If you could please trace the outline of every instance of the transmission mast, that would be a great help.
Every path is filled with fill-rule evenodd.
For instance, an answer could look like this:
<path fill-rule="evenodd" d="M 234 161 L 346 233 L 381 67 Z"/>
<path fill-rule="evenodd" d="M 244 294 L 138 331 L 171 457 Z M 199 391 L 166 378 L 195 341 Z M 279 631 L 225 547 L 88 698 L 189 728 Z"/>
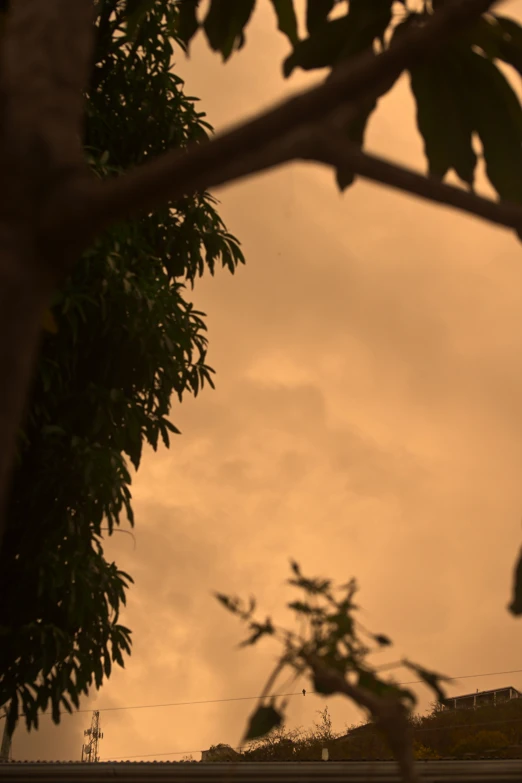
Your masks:
<path fill-rule="evenodd" d="M 91 728 L 84 730 L 84 734 L 88 739 L 86 743 L 82 746 L 82 753 L 81 762 L 99 762 L 98 747 L 99 740 L 103 738 L 103 734 L 100 729 L 99 711 L 94 711 L 92 717 Z"/>

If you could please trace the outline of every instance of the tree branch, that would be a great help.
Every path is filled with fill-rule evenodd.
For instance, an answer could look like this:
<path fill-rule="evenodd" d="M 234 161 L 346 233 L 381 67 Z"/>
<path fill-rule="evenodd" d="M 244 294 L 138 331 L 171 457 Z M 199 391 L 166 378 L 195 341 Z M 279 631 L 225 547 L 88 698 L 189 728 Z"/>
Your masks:
<path fill-rule="evenodd" d="M 396 696 L 379 696 L 358 685 L 353 685 L 344 678 L 341 673 L 328 666 L 314 653 L 305 653 L 303 657 L 310 666 L 316 678 L 320 680 L 321 685 L 332 692 L 342 693 L 367 710 L 372 714 L 376 725 L 386 736 L 401 771 L 404 783 L 418 783 L 419 779 L 415 768 L 410 728 L 407 719 L 407 710 Z"/>
<path fill-rule="evenodd" d="M 313 160 L 330 165 L 337 169 L 345 169 L 365 178 L 414 195 L 423 199 L 449 206 L 484 219 L 495 224 L 522 231 L 522 205 L 508 202 L 496 202 L 460 188 L 452 186 L 434 178 L 424 176 L 410 169 L 392 163 L 386 160 L 364 152 L 356 145 L 347 141 L 344 136 L 331 130 L 321 133 L 306 142 L 309 146 L 309 152 L 303 155 L 304 159 Z"/>
<path fill-rule="evenodd" d="M 202 144 L 194 145 L 187 150 L 169 152 L 119 177 L 102 182 L 85 182 L 83 193 L 83 225 L 93 234 L 114 223 L 142 212 L 147 211 L 196 191 L 220 186 L 300 157 L 296 150 L 296 135 L 302 139 L 303 133 L 317 123 L 317 117 L 326 118 L 341 105 L 362 100 L 384 80 L 397 76 L 412 63 L 435 52 L 440 45 L 455 35 L 478 15 L 484 13 L 494 4 L 494 0 L 455 0 L 449 2 L 422 27 L 406 30 L 394 46 L 376 57 L 373 51 L 368 51 L 340 65 L 326 82 L 292 98 L 239 126 Z M 48 219 L 51 223 L 66 219 L 62 210 L 68 207 L 62 198 L 60 204 L 49 204 Z"/>
<path fill-rule="evenodd" d="M 9 487 L 29 390 L 41 337 L 43 314 L 53 290 L 53 282 L 44 265 L 38 264 L 30 237 L 24 242 L 17 231 L 0 219 L 0 366 L 2 375 L 0 386 L 0 549 L 2 542 Z"/>

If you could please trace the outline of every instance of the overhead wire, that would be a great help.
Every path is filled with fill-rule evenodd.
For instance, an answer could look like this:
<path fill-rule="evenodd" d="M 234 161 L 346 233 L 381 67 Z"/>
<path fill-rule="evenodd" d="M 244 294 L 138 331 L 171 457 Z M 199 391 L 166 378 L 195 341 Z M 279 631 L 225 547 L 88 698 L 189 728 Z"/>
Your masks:
<path fill-rule="evenodd" d="M 258 695 L 256 696 L 230 697 L 218 699 L 198 700 L 179 702 L 146 704 L 110 707 L 101 708 L 95 707 L 88 709 L 83 709 L 75 710 L 73 714 L 80 713 L 92 713 L 94 709 L 100 712 L 119 711 L 124 710 L 182 706 L 219 703 L 247 700 L 256 700 L 262 697 Z M 494 672 L 463 675 L 444 679 L 448 681 L 456 681 L 464 679 L 506 675 L 516 673 L 522 673 L 522 669 Z M 274 698 L 288 697 L 293 696 L 303 696 L 303 690 L 298 692 L 273 694 Z M 401 686 L 417 684 L 424 684 L 423 680 L 406 681 L 397 684 Z M 317 694 L 318 692 L 305 689 L 306 694 Z M 52 715 L 52 711 L 47 711 L 41 715 Z"/>
<path fill-rule="evenodd" d="M 259 696 L 237 697 L 221 699 L 173 703 L 169 704 L 155 705 L 141 705 L 134 707 L 106 708 L 108 710 L 142 708 L 158 706 L 181 706 L 189 704 L 200 704 L 215 703 L 244 700 L 250 700 L 259 699 Z M 504 723 L 522 723 L 522 718 L 510 719 L 469 724 L 459 724 L 437 727 L 419 728 L 414 731 L 421 732 L 439 731 L 451 728 L 465 728 L 479 726 L 486 726 Z M 199 749 L 197 750 L 192 750 L 176 751 L 115 757 L 106 759 L 106 761 L 139 758 L 144 758 L 164 756 L 184 755 L 203 752 Z M 516 673 L 522 673 L 522 669 L 517 670 L 509 670 L 476 674 L 461 675 L 457 677 L 447 678 L 448 681 L 455 681 L 466 679 L 493 676 L 499 676 Z M 279 697 L 298 696 L 303 695 L 303 689 L 299 692 L 283 694 L 274 694 L 275 697 Z M 424 684 L 424 680 L 417 680 L 398 683 L 401 685 Z M 305 694 L 318 694 L 314 691 L 307 691 L 305 688 Z M 242 750 L 238 747 L 233 750 Z"/>

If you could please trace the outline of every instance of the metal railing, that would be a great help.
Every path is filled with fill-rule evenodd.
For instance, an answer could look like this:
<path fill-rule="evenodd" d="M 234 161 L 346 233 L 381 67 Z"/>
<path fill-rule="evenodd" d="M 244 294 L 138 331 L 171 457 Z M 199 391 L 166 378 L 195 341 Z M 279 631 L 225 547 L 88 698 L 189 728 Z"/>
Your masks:
<path fill-rule="evenodd" d="M 114 762 L 102 762 L 86 765 L 79 762 L 12 762 L 0 763 L 0 783 L 32 783 L 38 781 L 77 783 L 155 783 L 159 781 L 171 781 L 175 783 L 402 783 L 395 762 L 369 761 L 331 762 L 232 763 Z M 518 783 L 522 782 L 522 760 L 434 761 L 417 761 L 421 780 L 430 783 Z"/>

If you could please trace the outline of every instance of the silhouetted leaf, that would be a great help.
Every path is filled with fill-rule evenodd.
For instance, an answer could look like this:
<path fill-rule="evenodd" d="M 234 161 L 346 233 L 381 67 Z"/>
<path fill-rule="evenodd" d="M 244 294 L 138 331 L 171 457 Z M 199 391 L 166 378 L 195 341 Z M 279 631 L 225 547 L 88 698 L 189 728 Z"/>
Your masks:
<path fill-rule="evenodd" d="M 166 418 L 162 418 L 162 423 L 165 427 L 167 429 L 171 432 L 175 434 L 181 434 L 181 432 L 171 421 Z"/>
<path fill-rule="evenodd" d="M 345 45 L 350 26 L 350 19 L 346 16 L 340 19 L 330 20 L 314 31 L 313 35 L 297 43 L 292 53 L 283 61 L 283 73 L 285 78 L 291 75 L 295 68 L 299 67 L 305 70 L 309 70 L 331 66 L 337 61 Z"/>
<path fill-rule="evenodd" d="M 177 35 L 187 48 L 199 28 L 199 23 L 197 17 L 197 11 L 200 0 L 183 0 L 178 6 L 178 15 L 176 31 Z"/>
<path fill-rule="evenodd" d="M 308 33 L 311 34 L 322 24 L 326 21 L 328 16 L 335 4 L 335 0 L 308 0 L 306 14 L 306 24 Z"/>
<path fill-rule="evenodd" d="M 211 0 L 211 4 L 203 25 L 209 44 L 212 49 L 221 53 L 224 61 L 228 59 L 235 48 L 241 48 L 244 42 L 243 31 L 249 20 L 255 4 L 255 0 Z"/>
<path fill-rule="evenodd" d="M 373 636 L 374 640 L 381 646 L 388 646 L 392 645 L 392 643 L 388 636 L 382 634 L 378 634 Z"/>
<path fill-rule="evenodd" d="M 389 683 L 380 679 L 371 671 L 364 670 L 359 672 L 358 677 L 358 682 L 359 686 L 379 696 L 394 695 L 400 697 L 403 693 L 401 688 L 393 683 Z"/>
<path fill-rule="evenodd" d="M 352 636 L 354 628 L 354 621 L 349 615 L 343 612 L 338 612 L 340 613 L 331 614 L 326 617 L 329 623 L 335 627 L 334 634 L 336 638 L 341 638 L 345 636 Z"/>
<path fill-rule="evenodd" d="M 348 15 L 338 19 L 328 20 L 324 18 L 310 30 L 310 36 L 295 46 L 294 51 L 284 62 L 284 73 L 287 77 L 297 65 L 305 70 L 322 67 L 333 66 L 366 50 L 370 50 L 375 39 L 383 39 L 384 34 L 390 23 L 392 4 L 391 0 L 374 0 L 370 3 L 365 0 L 351 0 Z M 347 137 L 362 148 L 367 122 L 377 104 L 376 98 L 372 98 L 363 102 L 357 117 L 346 130 Z M 351 170 L 339 169 L 336 174 L 337 183 L 341 192 L 354 182 L 355 176 Z M 384 83 L 383 94 L 392 88 L 396 77 Z M 314 20 L 319 12 L 320 2 L 314 9 Z M 329 3 L 323 3 L 324 9 L 329 10 Z"/>
<path fill-rule="evenodd" d="M 9 703 L 7 715 L 6 719 L 7 723 L 7 730 L 8 734 L 12 736 L 16 727 L 17 722 L 19 714 L 18 694 L 15 690 L 15 692 Z"/>
<path fill-rule="evenodd" d="M 271 0 L 273 6 L 278 20 L 278 29 L 287 36 L 294 47 L 299 41 L 297 29 L 297 20 L 295 12 L 293 0 Z"/>
<path fill-rule="evenodd" d="M 384 35 L 391 21 L 393 0 L 373 0 L 369 3 L 365 0 L 350 0 L 349 16 L 353 25 L 350 39 L 347 43 L 347 48 L 342 57 L 351 56 L 362 51 L 371 45 L 375 39 L 383 41 Z"/>
<path fill-rule="evenodd" d="M 380 697 L 393 696 L 400 700 L 403 704 L 405 700 L 410 703 L 410 707 L 414 707 L 417 702 L 417 698 L 415 694 L 407 688 L 404 688 L 392 682 L 386 682 L 380 679 L 373 672 L 367 671 L 359 671 L 358 683 L 360 686 Z"/>
<path fill-rule="evenodd" d="M 522 201 L 522 110 L 517 96 L 506 78 L 493 62 L 473 51 L 462 64 L 467 86 L 466 100 L 472 122 L 481 140 L 488 178 L 501 199 L 517 202 Z"/>
<path fill-rule="evenodd" d="M 215 597 L 230 611 L 234 613 L 239 613 L 239 602 L 237 598 L 233 598 L 219 593 L 214 593 Z"/>
<path fill-rule="evenodd" d="M 290 562 L 291 568 L 294 573 L 297 577 L 301 577 L 301 572 L 299 564 L 295 561 L 291 560 Z"/>
<path fill-rule="evenodd" d="M 60 721 L 60 694 L 58 688 L 55 687 L 51 694 L 51 712 L 52 720 L 57 726 Z"/>
<path fill-rule="evenodd" d="M 352 122 L 347 132 L 347 136 L 350 141 L 355 143 L 362 148 L 367 125 L 369 118 L 377 106 L 377 101 L 373 100 L 366 103 L 366 108 L 361 110 L 358 116 Z M 341 168 L 337 168 L 336 173 L 336 181 L 341 193 L 354 183 L 356 176 L 350 169 Z"/>
<path fill-rule="evenodd" d="M 358 585 L 356 579 L 353 578 L 338 588 L 346 593 L 345 601 L 351 601 L 353 597 L 358 590 Z"/>
<path fill-rule="evenodd" d="M 516 20 L 495 14 L 493 24 L 496 22 L 501 34 L 500 40 L 498 41 L 497 56 L 502 60 L 512 66 L 522 75 L 522 28 Z"/>
<path fill-rule="evenodd" d="M 473 122 L 466 104 L 466 85 L 462 80 L 461 70 L 463 57 L 457 57 L 453 52 L 444 52 L 434 61 L 420 64 L 410 68 L 410 81 L 417 108 L 417 124 L 424 141 L 426 156 L 428 160 L 430 176 L 442 179 L 450 169 L 454 169 L 460 178 L 468 184 L 473 184 L 477 158 L 472 146 Z M 469 53 L 465 53 L 464 57 L 469 57 Z"/>
<path fill-rule="evenodd" d="M 331 695 L 339 692 L 338 685 L 334 679 L 326 673 L 321 670 L 313 672 L 313 682 L 316 693 L 324 695 Z"/>
<path fill-rule="evenodd" d="M 20 692 L 20 696 L 22 701 L 22 707 L 26 720 L 26 726 L 29 731 L 32 724 L 38 722 L 37 708 L 38 704 L 28 688 L 23 687 Z"/>
<path fill-rule="evenodd" d="M 170 444 L 169 431 L 177 434 L 181 434 L 179 430 L 166 418 L 161 418 L 158 422 L 160 433 L 165 446 L 169 448 Z"/>
<path fill-rule="evenodd" d="M 256 739 L 266 735 L 275 728 L 281 725 L 282 721 L 282 716 L 272 705 L 258 707 L 250 718 L 246 734 L 242 741 L 247 741 Z"/>
<path fill-rule="evenodd" d="M 122 654 L 120 649 L 118 645 L 113 643 L 112 646 L 112 660 L 114 661 L 123 668 L 124 667 L 124 663 Z"/>
<path fill-rule="evenodd" d="M 126 5 L 125 10 L 126 16 L 127 34 L 130 39 L 134 38 L 141 23 L 146 14 L 150 11 L 156 0 L 126 0 Z"/>
<path fill-rule="evenodd" d="M 251 636 L 239 644 L 239 647 L 243 647 L 253 645 L 261 638 L 266 635 L 272 635 L 276 632 L 269 617 L 264 624 L 253 622 L 249 625 L 252 632 Z"/>
<path fill-rule="evenodd" d="M 312 595 L 326 595 L 330 589 L 331 585 L 331 580 L 320 579 L 320 578 L 311 579 L 300 576 L 299 578 L 293 579 L 289 579 L 287 583 L 300 588 Z"/>
<path fill-rule="evenodd" d="M 308 603 L 300 601 L 295 601 L 287 604 L 288 608 L 300 614 L 311 615 L 315 614 L 320 611 L 317 607 L 311 607 Z"/>
<path fill-rule="evenodd" d="M 151 0 L 125 0 L 125 12 L 126 16 L 130 16 L 139 12 L 140 12 L 144 5 Z"/>
<path fill-rule="evenodd" d="M 508 608 L 511 613 L 515 616 L 519 616 L 522 615 L 522 548 L 521 550 L 514 571 L 512 594 L 512 600 Z"/>
<path fill-rule="evenodd" d="M 103 669 L 101 659 L 95 659 L 92 663 L 93 670 L 95 681 L 96 687 L 98 690 L 101 686 L 103 681 Z"/>
<path fill-rule="evenodd" d="M 478 47 L 490 58 L 496 59 L 501 57 L 500 53 L 504 39 L 503 31 L 495 17 L 489 15 L 479 17 L 469 29 L 464 34 L 464 39 L 466 43 L 470 48 L 473 46 Z"/>

